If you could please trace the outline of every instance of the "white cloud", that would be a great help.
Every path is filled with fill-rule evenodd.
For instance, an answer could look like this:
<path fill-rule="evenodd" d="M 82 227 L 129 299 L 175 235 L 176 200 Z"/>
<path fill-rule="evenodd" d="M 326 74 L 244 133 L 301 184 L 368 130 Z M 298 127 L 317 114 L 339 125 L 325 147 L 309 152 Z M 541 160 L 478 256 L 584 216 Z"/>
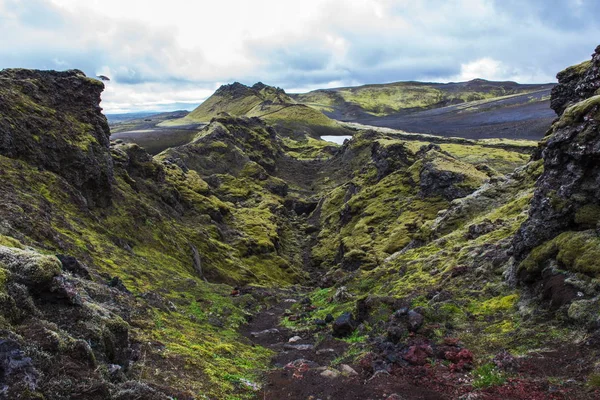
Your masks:
<path fill-rule="evenodd" d="M 259 80 L 291 90 L 404 80 L 463 80 L 477 77 L 525 82 L 547 82 L 563 67 L 587 58 L 600 36 L 600 20 L 588 17 L 600 9 L 600 2 L 571 0 L 551 7 L 543 0 L 429 0 L 305 0 L 301 2 L 274 0 L 222 0 L 211 2 L 130 0 L 0 0 L 0 67 L 57 68 L 78 68 L 90 75 L 105 74 L 112 79 L 103 97 L 106 111 L 148 107 L 158 103 L 200 101 L 220 82 L 240 81 L 250 84 Z"/>

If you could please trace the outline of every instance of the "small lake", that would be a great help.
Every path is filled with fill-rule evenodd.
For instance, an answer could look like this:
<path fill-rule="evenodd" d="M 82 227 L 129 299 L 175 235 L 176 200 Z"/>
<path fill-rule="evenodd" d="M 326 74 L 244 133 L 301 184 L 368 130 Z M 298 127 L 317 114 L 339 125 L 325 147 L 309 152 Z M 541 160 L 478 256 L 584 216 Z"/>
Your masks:
<path fill-rule="evenodd" d="M 349 140 L 353 137 L 349 135 L 338 136 L 330 135 L 325 135 L 320 137 L 320 139 L 326 141 L 333 142 L 337 144 L 342 145 L 345 140 Z"/>

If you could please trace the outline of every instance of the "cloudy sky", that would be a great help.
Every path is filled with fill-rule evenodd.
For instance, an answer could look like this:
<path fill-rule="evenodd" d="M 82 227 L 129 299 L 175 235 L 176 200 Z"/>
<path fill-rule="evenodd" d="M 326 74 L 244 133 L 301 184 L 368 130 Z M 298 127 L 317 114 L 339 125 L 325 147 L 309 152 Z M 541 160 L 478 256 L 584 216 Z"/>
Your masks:
<path fill-rule="evenodd" d="M 60 70 L 77 68 L 92 76 L 102 74 L 111 77 L 101 103 L 107 113 L 140 110 L 166 110 L 192 108 L 208 96 L 221 84 L 235 81 L 250 84 L 260 81 L 295 92 L 321 88 L 407 80 L 460 81 L 478 77 L 493 80 L 514 80 L 524 83 L 552 82 L 558 71 L 567 66 L 587 59 L 600 42 L 600 0 L 203 0 L 199 1 L 169 0 L 0 0 L 0 68 L 17 67 Z"/>

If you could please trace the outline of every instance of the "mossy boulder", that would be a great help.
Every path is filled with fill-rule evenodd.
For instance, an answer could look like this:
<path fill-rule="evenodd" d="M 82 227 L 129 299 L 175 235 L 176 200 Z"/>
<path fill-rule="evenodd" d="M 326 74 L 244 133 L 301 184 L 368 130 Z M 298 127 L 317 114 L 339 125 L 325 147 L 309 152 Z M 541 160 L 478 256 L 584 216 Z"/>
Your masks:
<path fill-rule="evenodd" d="M 35 290 L 45 289 L 49 287 L 54 277 L 60 274 L 61 270 L 61 264 L 57 257 L 48 255 L 43 255 L 36 252 L 1 246 L 0 247 L 0 267 L 9 271 L 13 274 L 15 281 L 26 285 Z"/>

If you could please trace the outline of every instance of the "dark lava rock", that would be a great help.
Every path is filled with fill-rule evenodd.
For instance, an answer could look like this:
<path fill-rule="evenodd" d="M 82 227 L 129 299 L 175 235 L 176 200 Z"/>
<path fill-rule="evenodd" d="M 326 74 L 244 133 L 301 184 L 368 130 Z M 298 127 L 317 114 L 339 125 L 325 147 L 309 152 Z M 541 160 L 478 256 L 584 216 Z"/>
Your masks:
<path fill-rule="evenodd" d="M 123 282 L 119 277 L 115 276 L 116 277 L 109 278 L 107 285 L 118 290 L 129 294 L 130 292 L 126 287 Z"/>
<path fill-rule="evenodd" d="M 31 358 L 25 356 L 18 343 L 12 340 L 0 340 L 0 395 L 8 395 L 8 398 L 20 398 L 20 394 L 36 390 L 39 378 L 39 373 L 33 365 Z"/>
<path fill-rule="evenodd" d="M 536 183 L 536 188 L 529 212 L 529 218 L 519 229 L 513 241 L 515 258 L 518 263 L 524 259 L 531 249 L 567 230 L 578 230 L 595 227 L 584 216 L 585 206 L 591 210 L 600 205 L 600 192 L 598 188 L 598 178 L 600 174 L 600 134 L 599 136 L 600 116 L 597 105 L 579 110 L 579 115 L 562 116 L 561 120 L 554 124 L 542 145 L 542 155 L 544 162 L 544 171 Z M 596 51 L 589 66 L 578 72 L 568 69 L 558 74 L 559 84 L 552 91 L 552 105 L 560 117 L 567 105 L 591 96 L 600 85 L 600 45 Z"/>
<path fill-rule="evenodd" d="M 592 56 L 592 60 L 582 64 L 568 68 L 558 73 L 557 77 L 559 84 L 552 89 L 551 96 L 551 108 L 560 116 L 569 105 L 590 97 L 594 95 L 594 92 L 600 88 L 600 46 L 598 46 Z"/>
<path fill-rule="evenodd" d="M 327 324 L 328 323 L 324 320 L 320 319 L 315 319 L 314 321 L 315 325 L 320 326 L 326 326 Z"/>
<path fill-rule="evenodd" d="M 407 336 L 408 332 L 408 330 L 402 325 L 392 325 L 387 328 L 387 337 L 389 341 L 393 343 L 397 343 L 403 338 Z"/>
<path fill-rule="evenodd" d="M 58 254 L 56 256 L 60 261 L 62 265 L 63 270 L 70 272 L 75 275 L 82 277 L 86 279 L 91 279 L 90 273 L 88 269 L 84 264 L 80 262 L 74 257 L 66 255 Z"/>
<path fill-rule="evenodd" d="M 356 328 L 357 324 L 350 312 L 345 312 L 338 317 L 334 322 L 332 327 L 333 335 L 337 337 L 342 337 L 349 336 Z"/>
<path fill-rule="evenodd" d="M 100 108 L 101 94 L 104 89 L 104 84 L 98 80 L 87 78 L 84 73 L 78 70 L 71 70 L 62 72 L 15 69 L 0 70 L 0 154 L 10 158 L 23 160 L 34 166 L 57 173 L 80 191 L 90 206 L 106 206 L 110 204 L 113 178 L 113 163 L 109 147 L 110 130 L 107 121 Z"/>
<path fill-rule="evenodd" d="M 444 160 L 457 165 L 463 164 L 450 155 L 442 151 L 438 145 L 434 144 L 430 144 L 427 146 L 423 146 L 416 155 L 422 158 L 422 166 L 419 173 L 419 184 L 421 197 L 432 197 L 441 196 L 449 201 L 466 196 L 476 190 L 478 186 L 472 184 L 468 185 L 464 184 L 468 177 L 466 174 L 457 171 L 440 168 L 439 164 L 439 160 Z"/>
<path fill-rule="evenodd" d="M 425 344 L 417 344 L 409 347 L 405 353 L 402 358 L 412 365 L 425 365 L 427 362 L 429 357 L 433 354 L 433 350 L 429 345 Z"/>
<path fill-rule="evenodd" d="M 570 252 L 574 255 L 579 251 L 591 260 L 596 258 L 588 252 L 597 239 L 600 216 L 600 102 L 600 45 L 590 62 L 569 68 L 558 74 L 559 84 L 552 92 L 552 105 L 560 117 L 553 125 L 540 145 L 543 162 L 543 173 L 538 179 L 528 213 L 528 218 L 520 227 L 512 240 L 515 269 L 509 271 L 508 278 L 512 283 L 520 283 L 536 298 L 550 302 L 553 310 L 567 310 L 579 291 L 586 292 L 580 288 L 587 285 L 600 273 L 590 260 L 583 271 L 576 269 L 576 262 L 567 260 L 560 255 Z M 548 242 L 563 233 L 567 234 L 554 244 Z M 546 250 L 531 251 L 542 244 Z"/>
<path fill-rule="evenodd" d="M 466 239 L 471 240 L 475 239 L 481 236 L 491 232 L 497 229 L 497 227 L 503 223 L 502 219 L 495 222 L 490 221 L 489 219 L 484 219 L 481 223 L 473 224 L 468 227 L 468 231 L 465 236 Z"/>
<path fill-rule="evenodd" d="M 412 332 L 416 332 L 422 325 L 424 321 L 424 316 L 419 313 L 413 310 L 412 310 L 408 312 L 408 329 Z"/>
<path fill-rule="evenodd" d="M 330 323 L 334 321 L 334 316 L 333 318 L 332 314 L 327 314 L 325 318 L 325 322 L 328 323 Z"/>

